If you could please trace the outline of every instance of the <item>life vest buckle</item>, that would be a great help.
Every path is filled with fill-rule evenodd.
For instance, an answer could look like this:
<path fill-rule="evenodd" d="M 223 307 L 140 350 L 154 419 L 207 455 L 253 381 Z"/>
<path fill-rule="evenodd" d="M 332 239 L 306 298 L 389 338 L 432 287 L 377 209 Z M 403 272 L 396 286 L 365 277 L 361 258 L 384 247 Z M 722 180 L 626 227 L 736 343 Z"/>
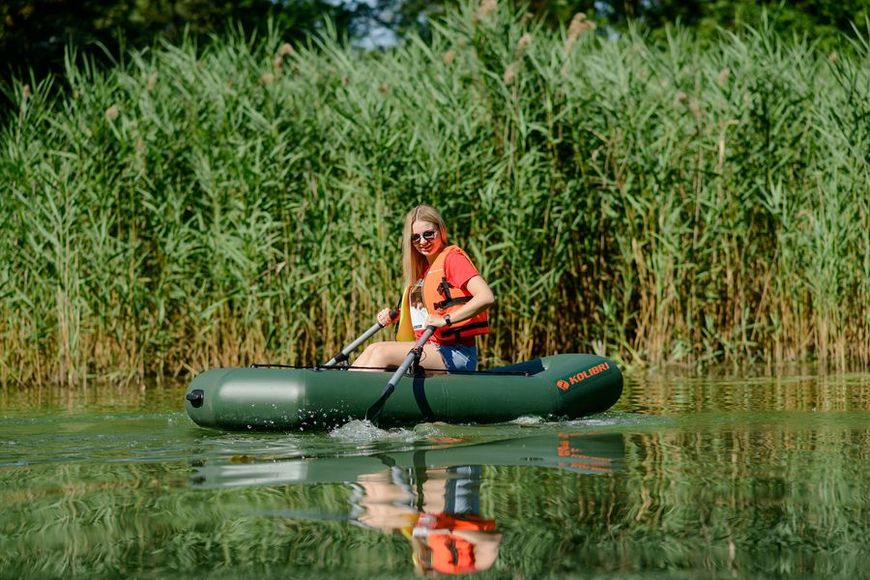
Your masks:
<path fill-rule="evenodd" d="M 442 281 L 438 284 L 437 289 L 438 293 L 445 297 L 445 298 L 449 300 L 451 296 L 450 294 L 450 290 L 452 287 L 445 277 L 442 277 Z"/>

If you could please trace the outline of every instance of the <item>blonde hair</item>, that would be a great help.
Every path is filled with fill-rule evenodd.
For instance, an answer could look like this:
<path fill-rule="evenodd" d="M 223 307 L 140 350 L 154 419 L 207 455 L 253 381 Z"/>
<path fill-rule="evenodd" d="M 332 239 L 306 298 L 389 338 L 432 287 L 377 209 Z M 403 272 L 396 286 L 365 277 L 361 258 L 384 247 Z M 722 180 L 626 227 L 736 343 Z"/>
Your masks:
<path fill-rule="evenodd" d="M 414 248 L 410 238 L 413 232 L 413 224 L 417 221 L 425 221 L 435 225 L 444 245 L 447 246 L 447 229 L 441 216 L 434 207 L 427 205 L 418 205 L 407 213 L 405 220 L 402 243 L 403 253 L 402 261 L 404 284 L 403 291 L 420 279 L 428 264 L 426 257 Z"/>

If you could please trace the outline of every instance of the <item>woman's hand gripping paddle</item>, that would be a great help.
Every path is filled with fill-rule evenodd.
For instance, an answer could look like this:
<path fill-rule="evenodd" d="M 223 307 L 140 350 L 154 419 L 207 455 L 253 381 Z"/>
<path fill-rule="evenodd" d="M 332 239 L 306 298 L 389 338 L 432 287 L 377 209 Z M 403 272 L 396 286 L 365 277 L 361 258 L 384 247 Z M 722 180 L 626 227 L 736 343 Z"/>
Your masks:
<path fill-rule="evenodd" d="M 348 355 L 362 343 L 385 327 L 382 323 L 377 322 L 367 330 L 364 333 L 349 344 L 330 360 L 322 366 L 324 367 L 332 367 L 348 360 Z M 392 321 L 398 316 L 398 310 L 390 310 L 390 317 Z"/>
<path fill-rule="evenodd" d="M 367 410 L 364 418 L 375 424 L 387 400 L 395 390 L 395 386 L 416 358 L 420 356 L 423 346 L 435 331 L 435 326 L 428 326 L 409 352 L 404 361 L 398 368 L 392 376 L 385 387 L 380 396 Z"/>

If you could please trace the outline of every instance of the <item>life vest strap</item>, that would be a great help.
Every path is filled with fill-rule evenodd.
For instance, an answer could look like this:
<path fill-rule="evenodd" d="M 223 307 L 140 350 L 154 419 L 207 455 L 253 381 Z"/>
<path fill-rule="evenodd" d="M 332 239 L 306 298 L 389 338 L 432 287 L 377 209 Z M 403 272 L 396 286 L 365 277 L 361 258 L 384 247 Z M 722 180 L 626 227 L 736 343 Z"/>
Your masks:
<path fill-rule="evenodd" d="M 468 302 L 472 299 L 472 296 L 460 296 L 453 298 L 448 298 L 441 302 L 437 302 L 434 304 L 435 308 L 439 311 L 452 306 L 457 305 L 464 304 Z"/>
<path fill-rule="evenodd" d="M 468 324 L 460 328 L 441 327 L 443 337 L 454 336 L 461 337 L 462 334 L 472 330 L 489 327 L 488 320 L 479 322 Z"/>

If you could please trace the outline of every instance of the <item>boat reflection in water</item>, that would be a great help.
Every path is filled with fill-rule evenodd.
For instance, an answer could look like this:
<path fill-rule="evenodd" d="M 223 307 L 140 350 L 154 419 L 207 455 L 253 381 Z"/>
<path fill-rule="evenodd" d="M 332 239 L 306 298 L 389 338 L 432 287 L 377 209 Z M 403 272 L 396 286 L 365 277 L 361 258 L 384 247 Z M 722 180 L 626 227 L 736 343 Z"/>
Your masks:
<path fill-rule="evenodd" d="M 440 447 L 350 456 L 315 458 L 257 463 L 247 458 L 227 465 L 207 465 L 196 468 L 192 483 L 198 487 L 218 488 L 246 486 L 331 483 L 351 484 L 350 521 L 371 529 L 400 534 L 409 541 L 415 566 L 421 573 L 466 574 L 489 569 L 497 558 L 502 535 L 495 520 L 481 510 L 481 482 L 492 482 L 497 476 L 486 466 L 521 466 L 537 468 L 555 468 L 590 475 L 609 475 L 620 470 L 624 456 L 624 442 L 621 434 L 591 434 L 587 432 L 551 432 L 546 434 L 478 444 L 462 444 L 462 440 L 448 437 L 430 437 L 429 442 Z"/>

